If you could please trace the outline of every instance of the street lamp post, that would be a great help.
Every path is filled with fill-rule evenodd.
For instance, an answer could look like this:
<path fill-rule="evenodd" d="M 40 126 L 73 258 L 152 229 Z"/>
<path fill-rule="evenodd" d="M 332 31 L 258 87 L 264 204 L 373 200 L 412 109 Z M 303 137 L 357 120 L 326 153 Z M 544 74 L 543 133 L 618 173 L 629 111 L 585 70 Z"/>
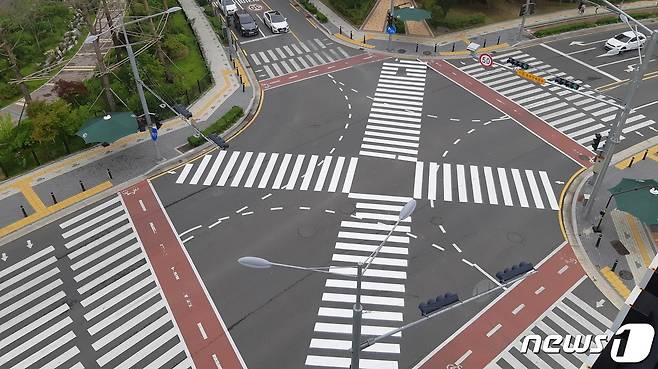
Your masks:
<path fill-rule="evenodd" d="M 363 307 L 361 304 L 361 287 L 363 276 L 366 271 L 388 239 L 398 225 L 400 221 L 408 218 L 413 212 L 416 206 L 416 201 L 413 198 L 404 205 L 399 214 L 398 219 L 385 238 L 380 244 L 364 261 L 358 263 L 355 277 L 356 281 L 356 299 L 353 308 L 352 336 L 351 359 L 351 369 L 359 369 L 361 338 L 361 330 Z M 331 271 L 333 269 L 337 269 L 340 267 L 306 267 L 272 262 L 262 258 L 256 257 L 248 256 L 237 259 L 240 264 L 247 267 L 259 269 L 269 268 L 275 266 L 285 268 L 345 276 L 345 274 Z"/>
<path fill-rule="evenodd" d="M 618 12 L 623 21 L 630 25 L 628 21 L 631 20 L 651 34 L 646 51 L 646 55 L 643 61 L 637 65 L 630 85 L 625 98 L 623 110 L 616 113 L 618 118 L 615 124 L 610 130 L 609 136 L 604 149 L 603 160 L 599 174 L 594 173 L 595 181 L 590 196 L 586 204 L 584 213 L 585 217 L 589 216 L 602 185 L 604 179 L 611 162 L 615 147 L 620 141 L 620 137 L 627 118 L 632 109 L 631 104 L 649 64 L 658 40 L 658 31 L 653 31 L 632 18 L 627 14 L 605 0 L 605 2 L 610 8 Z"/>
<path fill-rule="evenodd" d="M 531 0 L 526 0 L 526 2 L 524 6 L 523 11 L 521 23 L 519 29 L 517 40 L 521 42 L 522 35 L 526 20 L 526 16 L 528 13 L 530 9 Z"/>

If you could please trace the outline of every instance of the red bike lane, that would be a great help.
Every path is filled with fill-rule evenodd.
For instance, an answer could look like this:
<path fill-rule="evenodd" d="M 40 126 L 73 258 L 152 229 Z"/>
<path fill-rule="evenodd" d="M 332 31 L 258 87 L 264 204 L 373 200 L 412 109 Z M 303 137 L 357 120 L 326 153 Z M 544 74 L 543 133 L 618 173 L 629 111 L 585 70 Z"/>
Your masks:
<path fill-rule="evenodd" d="M 522 107 L 463 72 L 451 64 L 443 60 L 432 60 L 428 62 L 428 66 L 437 72 L 491 105 L 510 117 L 541 139 L 577 163 L 584 167 L 590 167 L 592 163 L 593 154 L 588 150 L 573 140 L 528 111 Z"/>
<path fill-rule="evenodd" d="M 190 258 L 180 240 L 157 195 L 149 182 L 145 180 L 120 192 L 121 197 L 155 274 L 157 281 L 163 292 L 170 310 L 180 331 L 188 351 L 197 369 L 232 369 L 247 368 L 214 305 Z"/>
<path fill-rule="evenodd" d="M 365 53 L 317 66 L 305 69 L 292 73 L 269 79 L 264 80 L 260 82 L 262 89 L 267 90 L 322 75 L 333 72 L 339 71 L 360 65 L 384 60 L 390 58 L 390 56 L 377 53 Z"/>
<path fill-rule="evenodd" d="M 439 346 L 429 355 L 418 363 L 414 368 L 425 369 L 466 368 L 478 369 L 483 368 L 492 361 L 559 300 L 575 285 L 587 276 L 576 258 L 570 245 L 565 242 L 553 254 L 548 256 L 537 268 L 537 272 L 527 277 L 505 292 L 487 307 L 483 311 Z"/>

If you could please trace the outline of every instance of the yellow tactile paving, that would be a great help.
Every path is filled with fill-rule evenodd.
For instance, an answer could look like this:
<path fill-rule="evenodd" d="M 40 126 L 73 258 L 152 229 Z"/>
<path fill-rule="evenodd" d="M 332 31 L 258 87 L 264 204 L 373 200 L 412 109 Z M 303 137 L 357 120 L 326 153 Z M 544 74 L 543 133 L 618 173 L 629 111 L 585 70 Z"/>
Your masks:
<path fill-rule="evenodd" d="M 651 264 L 652 258 L 649 253 L 647 246 L 643 241 L 643 239 L 640 235 L 640 229 L 641 225 L 637 220 L 637 219 L 629 214 L 627 214 L 626 217 L 631 230 L 632 236 L 639 249 L 639 252 L 642 258 L 644 266 L 647 267 Z"/>
<path fill-rule="evenodd" d="M 647 154 L 646 159 L 650 159 L 653 160 L 658 161 L 658 144 L 657 146 L 652 147 L 647 150 L 642 151 L 615 164 L 615 167 L 621 170 L 627 168 L 632 159 L 634 163 L 642 160 L 646 152 Z"/>
<path fill-rule="evenodd" d="M 344 35 L 337 33 L 333 35 L 336 37 L 346 42 L 347 42 L 366 48 L 374 48 L 375 46 L 364 43 L 360 40 L 364 40 L 362 38 L 358 40 L 352 39 Z M 368 35 L 367 37 L 366 35 L 366 42 L 369 38 Z"/>
<path fill-rule="evenodd" d="M 4 227 L 0 228 L 0 237 L 3 237 L 42 218 L 74 204 L 99 193 L 112 187 L 111 182 L 106 181 L 85 191 L 58 202 L 57 204 L 46 207 L 34 192 L 30 186 L 29 189 L 40 203 L 43 208 L 39 210 L 35 209 L 35 213 L 31 214 L 31 215 Z"/>
<path fill-rule="evenodd" d="M 625 299 L 630 295 L 630 291 L 617 275 L 610 268 L 606 266 L 600 270 L 602 274 L 606 279 L 611 286 Z"/>
<path fill-rule="evenodd" d="M 249 87 L 250 85 L 249 79 L 241 63 L 238 59 L 234 59 L 236 64 L 239 76 L 241 76 L 241 80 L 244 82 L 245 86 L 245 87 Z"/>
<path fill-rule="evenodd" d="M 29 183 L 23 182 L 18 182 L 17 188 L 21 191 L 23 195 L 35 212 L 42 212 L 46 210 L 46 206 L 33 189 Z"/>

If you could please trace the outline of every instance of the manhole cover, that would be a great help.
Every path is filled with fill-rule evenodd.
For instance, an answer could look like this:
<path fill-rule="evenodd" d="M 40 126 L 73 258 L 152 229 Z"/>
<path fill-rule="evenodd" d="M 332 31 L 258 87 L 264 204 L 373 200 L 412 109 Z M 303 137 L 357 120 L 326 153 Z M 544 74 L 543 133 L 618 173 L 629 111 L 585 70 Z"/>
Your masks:
<path fill-rule="evenodd" d="M 423 51 L 423 54 L 426 55 L 431 55 L 431 51 L 425 50 L 427 51 Z"/>
<path fill-rule="evenodd" d="M 632 280 L 633 278 L 633 276 L 631 272 L 627 270 L 621 270 L 619 273 L 620 278 L 624 280 Z"/>
<path fill-rule="evenodd" d="M 400 54 L 406 53 L 406 50 L 404 49 L 398 49 L 398 53 L 402 53 Z"/>
<path fill-rule="evenodd" d="M 579 155 L 579 159 L 584 160 L 589 160 L 589 157 L 585 155 Z"/>

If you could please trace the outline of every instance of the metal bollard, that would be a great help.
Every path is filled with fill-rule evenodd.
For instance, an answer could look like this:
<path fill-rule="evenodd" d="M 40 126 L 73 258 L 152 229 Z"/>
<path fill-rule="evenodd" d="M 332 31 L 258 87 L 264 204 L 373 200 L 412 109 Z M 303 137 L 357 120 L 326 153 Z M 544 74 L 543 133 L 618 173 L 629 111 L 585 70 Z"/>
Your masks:
<path fill-rule="evenodd" d="M 242 83 L 242 91 L 245 92 L 245 85 L 246 84 Z"/>
<path fill-rule="evenodd" d="M 456 51 L 455 50 L 455 43 L 453 42 L 452 48 L 452 52 Z"/>
<path fill-rule="evenodd" d="M 642 160 L 645 160 L 648 154 L 648 149 L 647 149 L 644 154 Z"/>
<path fill-rule="evenodd" d="M 615 260 L 611 269 L 611 271 L 613 271 L 614 272 L 618 264 L 618 259 L 615 259 Z"/>
<path fill-rule="evenodd" d="M 50 195 L 52 199 L 53 203 L 53 204 L 57 204 L 57 200 L 53 192 L 50 192 Z"/>
<path fill-rule="evenodd" d="M 364 33 L 363 40 L 363 44 L 366 44 L 366 36 Z"/>
<path fill-rule="evenodd" d="M 487 39 L 485 38 L 483 42 L 483 43 L 482 47 L 486 47 Z"/>
<path fill-rule="evenodd" d="M 82 181 L 80 179 L 79 182 L 81 188 L 83 192 L 86 191 L 85 187 Z"/>
<path fill-rule="evenodd" d="M 106 169 L 107 171 L 108 176 L 111 181 L 113 178 L 113 177 L 110 170 L 108 169 Z"/>
<path fill-rule="evenodd" d="M 416 47 L 415 51 L 418 52 L 419 46 L 418 42 L 416 45 Z"/>
<path fill-rule="evenodd" d="M 630 162 L 629 163 L 627 168 L 631 168 L 634 162 L 635 157 L 632 157 Z"/>
<path fill-rule="evenodd" d="M 24 217 L 28 217 L 27 213 L 24 207 L 22 206 L 24 205 L 20 205 L 20 208 L 24 216 Z"/>
<path fill-rule="evenodd" d="M 352 29 L 351 31 L 350 29 L 350 39 L 353 39 Z"/>
<path fill-rule="evenodd" d="M 499 34 L 497 41 L 497 45 L 501 44 L 500 43 L 501 37 Z"/>
<path fill-rule="evenodd" d="M 595 247 L 596 248 L 598 248 L 600 245 L 600 243 L 602 239 L 602 233 L 600 233 L 596 242 Z"/>
<path fill-rule="evenodd" d="M 339 28 L 339 32 L 342 36 L 342 25 L 340 25 Z"/>
<path fill-rule="evenodd" d="M 437 51 L 437 45 L 435 42 L 434 49 L 435 54 Z"/>

